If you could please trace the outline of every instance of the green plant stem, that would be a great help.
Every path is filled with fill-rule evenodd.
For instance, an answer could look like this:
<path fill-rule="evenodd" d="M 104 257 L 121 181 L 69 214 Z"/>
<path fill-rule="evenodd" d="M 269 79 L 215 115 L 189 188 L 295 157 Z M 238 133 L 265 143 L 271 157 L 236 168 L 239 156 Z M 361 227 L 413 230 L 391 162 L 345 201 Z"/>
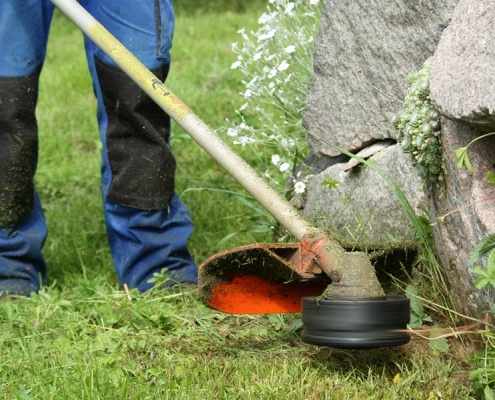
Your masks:
<path fill-rule="evenodd" d="M 491 132 L 477 137 L 471 141 L 469 142 L 467 146 L 465 146 L 466 149 L 470 147 L 471 145 L 477 141 L 490 136 L 495 135 L 495 132 Z"/>
<path fill-rule="evenodd" d="M 431 226 L 434 226 L 444 221 L 445 218 L 453 214 L 462 210 L 473 206 L 476 204 L 484 202 L 495 199 L 495 195 L 491 195 L 465 205 L 459 207 L 454 209 L 439 217 L 437 217 L 436 221 L 431 224 Z"/>

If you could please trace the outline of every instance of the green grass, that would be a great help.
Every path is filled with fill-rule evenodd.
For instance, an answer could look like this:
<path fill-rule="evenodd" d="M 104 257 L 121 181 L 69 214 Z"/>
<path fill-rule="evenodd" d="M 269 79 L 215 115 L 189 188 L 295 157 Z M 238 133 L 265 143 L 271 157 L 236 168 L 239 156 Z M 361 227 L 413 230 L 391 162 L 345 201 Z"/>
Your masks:
<path fill-rule="evenodd" d="M 242 0 L 178 0 L 174 2 L 174 6 L 176 14 L 181 17 L 185 16 L 189 16 L 206 12 L 220 13 L 231 12 L 243 13 L 253 9 L 259 10 L 265 8 L 267 4 L 267 0 L 248 0 L 250 1 Z"/>
<path fill-rule="evenodd" d="M 469 399 L 470 389 L 466 380 L 469 358 L 460 347 L 448 356 L 433 354 L 421 339 L 401 348 L 370 351 L 343 351 L 305 345 L 300 339 L 300 315 L 239 316 L 222 314 L 208 309 L 197 301 L 194 291 L 153 291 L 140 295 L 132 291 L 129 297 L 119 289 L 106 243 L 99 186 L 100 147 L 95 119 L 95 103 L 83 53 L 81 36 L 68 21 L 57 15 L 54 22 L 47 61 L 43 72 L 38 113 L 40 129 L 40 160 L 37 182 L 51 231 L 44 251 L 49 265 L 50 285 L 31 298 L 2 300 L 0 304 L 0 398 L 9 399 L 389 399 Z M 264 6 L 246 13 L 182 15 L 178 18 L 172 69 L 168 84 L 183 100 L 213 127 L 219 127 L 238 105 L 236 97 L 240 87 L 236 73 L 230 69 L 232 58 L 230 43 L 237 40 L 236 30 L 254 25 Z M 241 192 L 240 187 L 185 134 L 176 127 L 172 145 L 178 160 L 177 186 L 192 213 L 196 228 L 190 246 L 198 263 L 215 252 L 216 245 L 228 234 L 259 223 L 255 217 L 224 218 L 253 212 L 234 198 L 218 191 L 186 189 L 212 188 Z M 254 236 L 246 234 L 234 238 L 226 247 L 270 239 L 269 235 Z"/>
<path fill-rule="evenodd" d="M 425 399 L 429 398 L 468 399 L 468 389 L 462 385 L 463 374 L 455 360 L 436 359 L 426 354 L 419 342 L 400 349 L 368 351 L 343 351 L 306 346 L 300 340 L 294 322 L 298 316 L 234 316 L 217 313 L 198 305 L 193 292 L 132 294 L 131 298 L 97 282 L 83 281 L 70 290 L 49 288 L 29 299 L 1 303 L 0 310 L 2 356 L 0 363 L 1 388 L 6 398 L 82 399 L 276 399 L 281 397 L 289 399 Z"/>

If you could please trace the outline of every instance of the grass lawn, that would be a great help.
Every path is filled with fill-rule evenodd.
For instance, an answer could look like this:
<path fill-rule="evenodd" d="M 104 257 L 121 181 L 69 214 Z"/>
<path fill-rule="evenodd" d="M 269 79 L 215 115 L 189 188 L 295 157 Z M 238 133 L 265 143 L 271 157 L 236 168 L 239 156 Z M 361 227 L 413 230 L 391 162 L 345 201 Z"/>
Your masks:
<path fill-rule="evenodd" d="M 37 181 L 50 229 L 45 254 L 49 267 L 50 285 L 31 298 L 3 300 L 0 304 L 0 399 L 295 399 L 470 399 L 468 350 L 461 345 L 454 346 L 448 355 L 433 354 L 423 339 L 400 348 L 365 351 L 348 351 L 308 346 L 300 341 L 300 315 L 234 316 L 213 311 L 198 303 L 194 291 L 151 291 L 145 294 L 125 293 L 118 286 L 106 242 L 99 185 L 100 147 L 95 118 L 95 102 L 83 52 L 81 34 L 67 21 L 58 14 L 54 22 L 47 60 L 43 74 L 38 112 L 40 131 L 40 159 Z M 255 9 L 241 13 L 180 13 L 178 18 L 172 68 L 168 84 L 185 102 L 213 127 L 220 127 L 239 105 L 240 77 L 229 68 L 234 58 L 229 46 L 238 39 L 236 31 L 242 27 L 254 27 L 265 6 L 257 5 Z M 218 248 L 218 244 L 226 235 L 261 223 L 251 210 L 231 196 L 214 190 L 190 190 L 195 189 L 224 189 L 241 193 L 241 188 L 184 133 L 175 127 L 172 145 L 178 161 L 177 187 L 194 218 L 196 230 L 190 246 L 198 263 L 221 249 L 271 239 L 268 234 L 244 233 Z"/>

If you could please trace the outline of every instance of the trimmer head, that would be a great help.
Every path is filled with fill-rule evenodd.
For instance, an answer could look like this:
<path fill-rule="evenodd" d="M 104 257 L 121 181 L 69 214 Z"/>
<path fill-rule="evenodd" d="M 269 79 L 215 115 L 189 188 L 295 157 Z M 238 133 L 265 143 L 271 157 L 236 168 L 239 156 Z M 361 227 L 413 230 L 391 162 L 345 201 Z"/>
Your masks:
<path fill-rule="evenodd" d="M 410 314 L 408 298 L 385 297 L 342 299 L 328 299 L 323 297 L 323 293 L 332 283 L 332 279 L 313 265 L 308 258 L 311 252 L 301 251 L 301 244 L 254 244 L 233 249 L 219 253 L 211 257 L 200 266 L 199 277 L 199 296 L 201 301 L 210 307 L 226 313 L 237 314 L 282 313 L 301 313 L 304 326 L 302 340 L 309 344 L 351 349 L 364 349 L 403 345 L 410 341 L 410 337 L 406 330 Z M 407 269 L 416 254 L 416 247 L 401 244 L 396 246 L 386 246 L 386 251 L 369 246 L 358 250 L 366 250 L 375 267 L 380 271 L 390 272 L 395 264 Z M 341 284 L 345 284 L 345 276 Z"/>
<path fill-rule="evenodd" d="M 309 344 L 350 349 L 367 349 L 383 347 L 404 345 L 410 341 L 410 336 L 407 332 L 407 325 L 410 319 L 410 303 L 408 298 L 392 297 L 345 300 L 319 299 L 312 297 L 304 297 L 302 304 L 302 320 L 304 324 L 304 330 L 302 334 L 302 340 Z"/>
<path fill-rule="evenodd" d="M 313 265 L 315 260 L 307 256 L 312 252 L 302 252 L 300 243 L 291 243 L 287 244 L 254 244 L 240 247 L 221 252 L 210 257 L 199 267 L 199 299 L 210 307 L 223 312 L 236 314 L 283 313 L 301 313 L 301 298 L 310 296 L 319 297 L 332 282 L 331 278 Z M 399 270 L 409 270 L 417 251 L 415 245 L 406 243 L 390 244 L 379 246 L 375 243 L 358 246 L 343 244 L 344 248 L 366 252 L 375 268 L 378 275 L 383 282 L 389 273 L 397 276 Z"/>

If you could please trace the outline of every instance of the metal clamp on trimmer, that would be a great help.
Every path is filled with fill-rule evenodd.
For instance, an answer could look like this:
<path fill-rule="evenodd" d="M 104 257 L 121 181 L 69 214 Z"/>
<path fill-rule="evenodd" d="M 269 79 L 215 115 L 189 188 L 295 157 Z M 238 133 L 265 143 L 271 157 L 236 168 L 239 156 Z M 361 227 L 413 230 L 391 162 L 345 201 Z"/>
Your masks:
<path fill-rule="evenodd" d="M 305 330 L 302 336 L 303 340 L 312 344 L 351 348 L 364 348 L 399 345 L 409 342 L 409 334 L 401 332 L 409 321 L 409 300 L 405 298 L 389 298 L 385 297 L 368 254 L 360 252 L 349 252 L 324 232 L 315 229 L 282 197 L 267 183 L 210 128 L 75 0 L 51 0 L 71 20 L 204 149 L 298 240 L 300 244 L 251 245 L 218 254 L 206 261 L 200 268 L 199 296 L 210 307 L 229 313 L 264 313 L 301 312 Z"/>

